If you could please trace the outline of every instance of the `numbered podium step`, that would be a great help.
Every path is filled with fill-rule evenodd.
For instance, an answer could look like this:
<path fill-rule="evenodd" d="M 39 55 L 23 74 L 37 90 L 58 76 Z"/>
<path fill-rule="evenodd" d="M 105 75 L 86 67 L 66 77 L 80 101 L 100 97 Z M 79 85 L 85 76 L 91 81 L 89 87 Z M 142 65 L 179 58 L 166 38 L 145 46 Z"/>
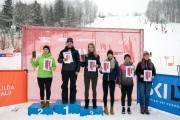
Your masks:
<path fill-rule="evenodd" d="M 63 101 L 59 100 L 54 104 L 54 112 L 58 113 L 59 114 L 65 115 L 70 114 L 79 114 L 80 113 L 80 109 L 81 103 L 78 99 L 74 104 L 67 103 L 69 104 L 62 104 L 62 102 Z"/>
<path fill-rule="evenodd" d="M 81 107 L 80 112 L 80 116 L 94 115 L 102 115 L 103 117 L 103 107 L 99 106 L 95 109 L 94 110 L 92 106 L 90 106 L 89 109 L 85 109 L 84 107 Z"/>
<path fill-rule="evenodd" d="M 40 103 L 33 103 L 32 105 L 28 107 L 28 115 L 30 116 L 32 114 L 37 114 L 35 115 L 42 114 L 49 115 L 53 115 L 53 110 L 54 104 L 50 104 L 50 107 L 48 108 L 41 108 Z"/>

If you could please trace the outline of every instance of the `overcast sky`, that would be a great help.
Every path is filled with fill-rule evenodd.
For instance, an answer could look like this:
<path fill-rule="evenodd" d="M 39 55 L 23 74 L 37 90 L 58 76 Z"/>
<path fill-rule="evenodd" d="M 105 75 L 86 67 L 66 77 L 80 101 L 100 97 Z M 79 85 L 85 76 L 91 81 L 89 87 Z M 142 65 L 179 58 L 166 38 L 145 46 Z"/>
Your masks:
<path fill-rule="evenodd" d="M 119 14 L 123 14 L 135 12 L 145 12 L 147 7 L 147 5 L 150 0 L 93 0 L 93 2 L 97 4 L 100 12 L 107 13 Z M 52 3 L 56 0 L 37 0 L 38 2 L 42 4 L 47 3 Z M 27 3 L 35 1 L 33 0 L 20 0 Z M 0 4 L 2 4 L 4 0 L 0 0 Z M 19 0 L 13 0 L 16 1 L 21 1 Z M 2 6 L 2 5 L 0 6 L 1 8 Z"/>

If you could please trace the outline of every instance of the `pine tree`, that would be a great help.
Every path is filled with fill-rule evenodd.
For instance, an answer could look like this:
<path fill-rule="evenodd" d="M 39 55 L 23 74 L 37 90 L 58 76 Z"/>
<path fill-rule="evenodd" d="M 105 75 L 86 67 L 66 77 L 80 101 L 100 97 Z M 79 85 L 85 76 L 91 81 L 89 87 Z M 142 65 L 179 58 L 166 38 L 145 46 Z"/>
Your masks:
<path fill-rule="evenodd" d="M 65 16 L 65 13 L 64 4 L 63 0 L 57 0 L 55 1 L 54 10 L 54 17 L 56 26 L 63 26 L 64 22 L 63 20 Z"/>
<path fill-rule="evenodd" d="M 6 0 L 4 5 L 3 6 L 2 13 L 1 11 L 2 18 L 1 16 L 2 20 L 2 24 L 6 25 L 5 26 L 5 27 L 10 28 L 12 24 L 13 15 L 13 11 L 12 0 Z"/>
<path fill-rule="evenodd" d="M 39 3 L 38 4 L 36 0 L 35 1 L 33 5 L 33 24 L 39 26 L 43 26 L 44 25 L 42 15 L 41 7 Z"/>

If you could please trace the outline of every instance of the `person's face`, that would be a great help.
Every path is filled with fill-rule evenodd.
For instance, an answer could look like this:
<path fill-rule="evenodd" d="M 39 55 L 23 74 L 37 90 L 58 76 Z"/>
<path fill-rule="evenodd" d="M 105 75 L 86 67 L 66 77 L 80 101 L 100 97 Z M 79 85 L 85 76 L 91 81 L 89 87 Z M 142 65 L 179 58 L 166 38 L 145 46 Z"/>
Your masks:
<path fill-rule="evenodd" d="M 126 63 L 129 63 L 131 59 L 129 58 L 131 57 L 126 57 L 125 60 Z"/>
<path fill-rule="evenodd" d="M 113 55 L 112 54 L 108 54 L 108 59 L 110 59 L 110 61 L 113 57 Z"/>
<path fill-rule="evenodd" d="M 145 55 L 144 58 L 145 60 L 149 60 L 149 55 Z"/>
<path fill-rule="evenodd" d="M 44 48 L 43 51 L 44 54 L 48 54 L 49 52 L 50 51 L 46 48 Z"/>
<path fill-rule="evenodd" d="M 73 47 L 73 43 L 72 42 L 68 42 L 67 41 L 66 46 L 69 48 Z"/>
<path fill-rule="evenodd" d="M 88 47 L 89 52 L 93 52 L 94 51 L 94 47 L 91 45 L 89 45 L 89 49 Z"/>

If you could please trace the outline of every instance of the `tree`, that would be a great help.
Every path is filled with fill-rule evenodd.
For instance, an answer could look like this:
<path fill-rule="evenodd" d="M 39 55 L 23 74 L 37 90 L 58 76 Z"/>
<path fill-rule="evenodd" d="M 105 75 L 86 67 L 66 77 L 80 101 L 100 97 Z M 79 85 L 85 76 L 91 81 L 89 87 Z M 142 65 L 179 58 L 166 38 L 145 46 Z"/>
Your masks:
<path fill-rule="evenodd" d="M 32 5 L 32 11 L 33 9 L 32 16 L 32 24 L 38 26 L 43 26 L 44 25 L 43 20 L 41 6 L 39 3 L 38 4 L 36 0 L 35 1 Z"/>
<path fill-rule="evenodd" d="M 64 21 L 63 20 L 65 16 L 65 13 L 64 4 L 63 0 L 57 0 L 55 1 L 54 10 L 54 14 L 55 24 L 58 26 L 63 26 L 64 22 L 63 24 Z"/>
<path fill-rule="evenodd" d="M 13 11 L 12 0 L 6 0 L 4 5 L 3 6 L 2 13 L 1 11 L 2 19 L 4 20 L 2 20 L 5 26 L 6 27 L 10 28 L 12 24 L 13 15 Z"/>

